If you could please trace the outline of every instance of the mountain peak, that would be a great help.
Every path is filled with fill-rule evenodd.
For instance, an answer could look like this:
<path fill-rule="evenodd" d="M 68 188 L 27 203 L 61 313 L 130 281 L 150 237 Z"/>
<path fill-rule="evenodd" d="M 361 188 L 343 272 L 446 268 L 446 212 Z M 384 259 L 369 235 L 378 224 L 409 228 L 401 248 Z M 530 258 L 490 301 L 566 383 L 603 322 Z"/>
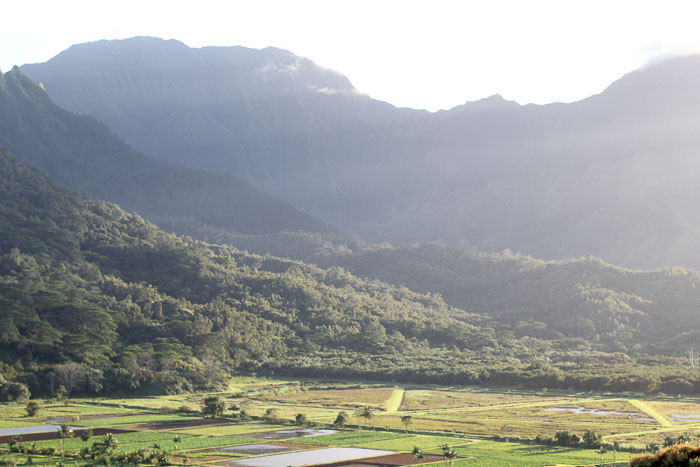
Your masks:
<path fill-rule="evenodd" d="M 45 63 L 55 72 L 73 81 L 87 79 L 84 72 L 88 68 L 93 77 L 98 79 L 117 80 L 130 75 L 135 70 L 153 84 L 159 80 L 187 82 L 189 87 L 196 86 L 201 90 L 201 70 L 210 70 L 204 78 L 212 89 L 246 87 L 251 85 L 269 87 L 273 93 L 286 93 L 291 91 L 312 92 L 331 94 L 352 94 L 357 93 L 348 78 L 336 71 L 324 68 L 307 59 L 284 49 L 273 47 L 255 49 L 238 46 L 210 46 L 199 48 L 192 48 L 182 42 L 173 39 L 167 40 L 155 37 L 139 36 L 133 38 L 114 40 L 102 40 L 74 45 Z M 35 75 L 36 64 L 23 65 L 24 70 L 37 81 L 46 81 Z M 59 104 L 71 106 L 58 98 Z"/>
<path fill-rule="evenodd" d="M 700 82 L 700 54 L 692 54 L 690 55 L 681 55 L 669 56 L 649 62 L 642 67 L 628 73 L 608 86 L 602 94 L 616 99 L 637 100 L 641 97 L 645 100 L 662 100 L 688 104 L 696 105 L 700 99 L 697 83 Z"/>
<path fill-rule="evenodd" d="M 517 102 L 504 99 L 500 94 L 493 94 L 491 96 L 474 101 L 469 101 L 462 105 L 453 108 L 447 111 L 448 112 L 462 113 L 483 112 L 489 112 L 507 110 L 511 110 L 520 106 Z"/>

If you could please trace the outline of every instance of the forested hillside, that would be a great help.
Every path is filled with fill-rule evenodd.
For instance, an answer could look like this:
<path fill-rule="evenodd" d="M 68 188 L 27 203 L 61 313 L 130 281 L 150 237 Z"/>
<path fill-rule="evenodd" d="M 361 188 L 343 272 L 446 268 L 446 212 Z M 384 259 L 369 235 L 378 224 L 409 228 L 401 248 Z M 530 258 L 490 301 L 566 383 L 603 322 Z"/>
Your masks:
<path fill-rule="evenodd" d="M 700 274 L 680 267 L 651 270 L 636 270 L 617 267 L 592 257 L 555 261 L 546 261 L 507 251 L 491 254 L 467 247 L 436 243 L 398 247 L 385 244 L 373 244 L 335 234 L 324 235 L 287 232 L 267 235 L 239 235 L 208 229 L 194 229 L 187 233 L 218 243 L 228 243 L 253 252 L 266 252 L 326 267 L 341 267 L 355 275 L 405 287 L 417 292 L 439 294 L 448 305 L 486 315 L 511 327 L 516 334 L 551 338 L 555 336 L 578 337 L 622 350 L 681 355 L 700 340 L 700 316 L 697 312 L 700 307 Z"/>
<path fill-rule="evenodd" d="M 207 225 L 243 233 L 269 233 L 288 229 L 321 232 L 330 230 L 322 222 L 269 195 L 258 192 L 245 183 L 230 176 L 193 169 L 151 159 L 133 149 L 117 137 L 106 127 L 93 118 L 73 114 L 56 106 L 42 88 L 28 78 L 17 67 L 6 73 L 0 73 L 0 147 L 6 147 L 30 164 L 37 167 L 62 184 L 85 193 L 96 199 L 102 199 L 117 203 L 126 209 L 137 212 L 155 222 Z"/>
<path fill-rule="evenodd" d="M 397 352 L 411 346 L 429 350 L 447 344 L 468 348 L 496 342 L 493 329 L 479 327 L 480 318 L 448 306 L 439 299 L 355 277 L 339 269 L 323 270 L 291 261 L 245 254 L 228 247 L 217 247 L 178 238 L 111 204 L 90 201 L 78 194 L 62 188 L 34 170 L 27 169 L 5 151 L 0 156 L 0 252 L 2 256 L 0 285 L 3 373 L 6 379 L 26 380 L 33 392 L 45 392 L 42 379 L 53 365 L 74 361 L 88 368 L 95 387 L 132 388 L 155 382 L 170 390 L 212 387 L 222 383 L 226 375 L 239 370 L 254 370 L 266 365 L 290 365 L 295 358 L 323 349 L 362 353 Z"/>
<path fill-rule="evenodd" d="M 646 66 L 619 79 L 598 95 L 571 104 L 519 105 L 496 96 L 435 113 L 397 108 L 364 95 L 345 77 L 290 52 L 272 48 L 258 50 L 235 47 L 190 48 L 179 41 L 142 37 L 118 41 L 102 41 L 74 46 L 45 63 L 22 67 L 31 78 L 44 83 L 49 94 L 66 109 L 98 117 L 134 146 L 154 157 L 233 175 L 318 217 L 342 231 L 370 240 L 398 244 L 441 240 L 453 244 L 465 243 L 483 251 L 511 250 L 546 259 L 596 256 L 611 264 L 639 268 L 674 266 L 700 268 L 700 212 L 696 200 L 700 195 L 700 142 L 696 123 L 700 117 L 700 56 L 677 57 Z"/>
<path fill-rule="evenodd" d="M 231 247 L 214 246 L 174 236 L 111 204 L 91 200 L 61 187 L 4 151 L 0 156 L 0 320 L 4 323 L 0 343 L 0 396 L 10 399 L 17 384 L 26 385 L 33 394 L 50 393 L 52 376 L 67 364 L 77 364 L 83 377 L 71 390 L 99 392 L 154 389 L 172 391 L 218 387 L 234 371 L 274 371 L 278 373 L 479 384 L 511 384 L 541 387 L 692 392 L 700 390 L 700 373 L 677 358 L 650 355 L 642 350 L 627 349 L 609 342 L 566 336 L 527 319 L 522 325 L 449 306 L 436 294 L 423 295 L 374 280 L 361 279 L 337 267 L 322 269 L 295 261 L 244 253 Z M 675 311 L 657 324 L 663 327 Z"/>

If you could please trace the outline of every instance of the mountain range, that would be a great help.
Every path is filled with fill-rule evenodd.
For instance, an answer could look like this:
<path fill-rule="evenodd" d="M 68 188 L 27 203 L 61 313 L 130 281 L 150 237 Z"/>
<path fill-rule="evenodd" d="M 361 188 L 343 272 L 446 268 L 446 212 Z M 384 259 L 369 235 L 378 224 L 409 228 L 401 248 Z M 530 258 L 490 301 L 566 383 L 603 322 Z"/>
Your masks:
<path fill-rule="evenodd" d="M 257 188 L 315 216 L 340 231 L 371 240 L 402 244 L 439 240 L 495 252 L 506 248 L 546 259 L 595 256 L 615 264 L 639 268 L 679 265 L 700 268 L 700 208 L 698 204 L 700 134 L 695 130 L 700 119 L 700 56 L 677 57 L 630 72 L 598 95 L 571 104 L 519 105 L 496 96 L 435 113 L 395 107 L 358 92 L 346 77 L 287 51 L 273 48 L 258 50 L 235 47 L 190 48 L 178 41 L 141 37 L 118 41 L 102 41 L 73 46 L 47 62 L 21 67 L 63 108 L 100 119 L 134 147 L 155 158 L 237 177 Z"/>
<path fill-rule="evenodd" d="M 53 85 L 34 82 L 17 68 L 0 75 L 0 148 L 0 189 L 0 383 L 0 399 L 7 396 L 6 380 L 27 385 L 33 394 L 46 393 L 50 369 L 67 362 L 81 365 L 88 379 L 83 391 L 104 393 L 155 387 L 160 393 L 220 387 L 231 373 L 244 371 L 469 384 L 500 384 L 539 387 L 700 393 L 700 369 L 686 366 L 682 355 L 698 341 L 699 273 L 679 267 L 642 271 L 614 266 L 596 258 L 542 260 L 509 251 L 488 253 L 469 246 L 435 242 L 411 245 L 376 244 L 347 234 L 217 168 L 185 167 L 184 162 L 162 161 L 134 148 L 93 117 L 70 112 L 55 104 L 46 90 Z M 437 114 L 392 107 L 357 93 L 343 77 L 278 49 L 263 51 L 223 48 L 210 53 L 267 54 L 294 62 L 299 75 L 274 70 L 280 81 L 269 89 L 281 95 L 268 100 L 269 112 L 296 92 L 295 111 L 314 101 L 316 108 L 294 116 L 289 139 L 300 129 L 317 132 L 319 143 L 343 146 L 345 139 L 331 140 L 331 126 L 347 131 L 351 121 L 337 123 L 343 112 L 328 110 L 338 94 L 349 107 L 365 101 L 365 116 L 401 114 L 365 141 L 358 132 L 356 144 L 369 146 L 389 141 L 388 133 L 404 131 L 404 146 L 438 130 L 472 144 L 480 138 L 485 149 L 495 134 L 505 149 L 505 129 L 532 124 L 544 110 L 571 113 L 574 105 L 519 106 L 496 97 Z M 336 219 L 344 218 L 354 202 L 359 220 L 362 210 L 380 212 L 391 205 L 406 223 L 417 213 L 400 206 L 421 201 L 405 181 L 422 174 L 431 197 L 451 187 L 428 186 L 458 175 L 434 166 L 406 166 L 387 185 L 365 178 L 367 201 L 351 190 L 337 207 Z M 350 183 L 332 154 L 317 170 L 333 176 L 306 187 L 309 193 L 329 189 L 314 208 L 341 199 L 341 183 Z M 652 67 L 605 91 L 625 102 L 640 93 L 625 83 L 668 78 Z M 154 43 L 168 49 L 192 50 L 176 42 L 142 38 L 97 45 L 145 44 L 134 49 L 146 53 Z M 470 183 L 478 185 L 495 164 L 510 160 L 507 152 L 493 152 Z M 660 188 L 649 181 L 663 176 L 663 172 L 619 187 L 620 192 Z M 647 217 L 650 228 L 638 234 L 645 239 L 665 228 L 673 233 L 689 233 Z M 632 118 L 612 115 L 635 113 L 610 104 L 607 124 Z M 665 175 L 685 191 L 694 175 L 690 169 L 680 176 Z M 430 213 L 437 223 L 442 209 L 458 203 L 445 197 Z M 262 135 L 284 125 L 249 121 Z M 453 119 L 457 114 L 473 123 L 471 138 Z M 679 201 L 677 210 L 661 213 L 670 217 L 693 212 Z M 632 225 L 645 210 L 621 210 Z M 692 165 L 692 155 L 682 160 L 676 151 L 667 163 Z M 390 173 L 380 157 L 375 166 L 378 177 Z M 367 204 L 383 190 L 395 194 L 375 204 Z M 263 169 L 268 160 L 251 150 L 248 154 Z M 557 187 L 533 186 L 529 190 L 540 195 Z M 453 221 L 432 228 L 458 228 L 458 211 Z M 266 87 L 259 77 L 238 83 Z M 182 235 L 176 236 L 144 220 L 141 216 Z M 634 239 L 617 236 L 612 238 L 624 247 Z M 691 141 L 692 120 L 681 119 Z M 300 188 L 290 171 L 286 186 Z M 313 116 L 328 132 L 309 126 Z M 206 150 L 188 155 L 206 161 Z M 562 128 L 562 120 L 549 122 L 547 128 Z M 310 151 L 317 133 L 307 134 Z M 579 154 L 581 168 L 591 157 Z M 247 111 L 259 111 L 260 98 Z M 668 64 L 692 64 L 691 58 Z M 503 194 L 492 192 L 493 203 Z M 601 107 L 584 101 L 579 106 Z M 270 174 L 280 169 L 271 163 Z"/>

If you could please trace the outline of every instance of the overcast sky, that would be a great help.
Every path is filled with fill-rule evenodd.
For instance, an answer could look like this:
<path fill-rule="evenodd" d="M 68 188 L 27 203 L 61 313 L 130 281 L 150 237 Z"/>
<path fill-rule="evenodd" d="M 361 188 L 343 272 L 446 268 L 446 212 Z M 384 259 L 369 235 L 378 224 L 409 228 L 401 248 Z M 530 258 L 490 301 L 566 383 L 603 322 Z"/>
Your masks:
<path fill-rule="evenodd" d="M 358 90 L 395 105 L 433 110 L 451 107 L 497 93 L 521 103 L 571 102 L 601 91 L 615 79 L 653 59 L 671 53 L 700 53 L 700 1 L 497 0 L 470 1 L 354 0 L 273 0 L 223 1 L 204 0 L 181 2 L 177 0 L 19 0 L 3 2 L 0 23 L 0 69 L 7 72 L 13 65 L 45 61 L 75 43 L 146 35 L 179 40 L 192 47 L 241 45 L 256 48 L 271 46 L 284 48 L 347 75 Z"/>

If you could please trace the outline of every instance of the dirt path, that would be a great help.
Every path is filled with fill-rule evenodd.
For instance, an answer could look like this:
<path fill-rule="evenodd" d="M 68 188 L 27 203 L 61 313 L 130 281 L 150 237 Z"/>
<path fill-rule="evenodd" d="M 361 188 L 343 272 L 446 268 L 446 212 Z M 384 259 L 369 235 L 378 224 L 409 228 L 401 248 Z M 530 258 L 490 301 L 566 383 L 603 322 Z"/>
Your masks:
<path fill-rule="evenodd" d="M 402 405 L 405 392 L 404 388 L 394 388 L 391 396 L 388 400 L 386 406 L 386 413 L 396 413 Z"/>
<path fill-rule="evenodd" d="M 645 402 L 640 400 L 631 399 L 627 401 L 636 408 L 645 413 L 651 417 L 655 420 L 663 427 L 669 427 L 673 426 L 673 425 L 670 419 L 656 410 Z"/>

